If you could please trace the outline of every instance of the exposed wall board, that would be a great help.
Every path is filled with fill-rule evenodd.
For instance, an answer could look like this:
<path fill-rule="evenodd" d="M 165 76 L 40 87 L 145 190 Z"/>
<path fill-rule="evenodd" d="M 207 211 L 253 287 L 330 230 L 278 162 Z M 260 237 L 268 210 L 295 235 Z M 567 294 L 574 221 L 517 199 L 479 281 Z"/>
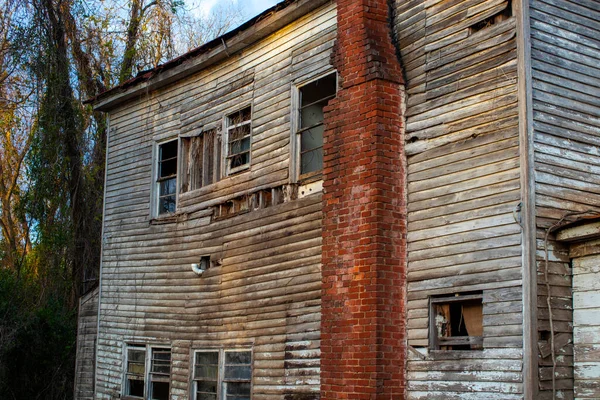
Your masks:
<path fill-rule="evenodd" d="M 545 273 L 544 248 L 548 245 L 551 262 L 548 268 L 555 335 L 563 333 L 571 337 L 573 330 L 571 318 L 582 318 L 580 313 L 572 314 L 571 273 L 567 247 L 556 243 L 551 235 L 548 243 L 544 242 L 545 230 L 569 213 L 600 209 L 600 182 L 596 178 L 600 162 L 600 55 L 600 3 L 596 1 L 536 0 L 530 2 L 531 43 L 533 88 L 534 145 L 536 192 L 536 209 L 538 233 L 538 317 L 538 327 L 542 346 L 548 338 L 550 329 Z M 559 351 L 566 356 L 557 357 L 557 372 L 554 383 L 561 398 L 597 398 L 598 394 L 587 396 L 578 389 L 573 393 L 572 344 Z M 552 373 L 548 357 L 540 361 L 540 398 L 549 398 L 552 394 Z M 575 292 L 577 283 L 573 282 Z"/>
<path fill-rule="evenodd" d="M 396 5 L 396 30 L 407 80 L 406 143 L 408 178 L 408 343 L 423 352 L 428 344 L 429 296 L 476 291 L 483 291 L 483 351 L 430 352 L 425 361 L 411 356 L 408 362 L 408 398 L 413 399 L 497 399 L 521 399 L 523 394 L 522 353 L 521 229 L 513 214 L 520 200 L 515 17 L 477 29 L 473 27 L 506 8 L 507 2 L 478 0 L 450 1 L 398 1 Z"/>

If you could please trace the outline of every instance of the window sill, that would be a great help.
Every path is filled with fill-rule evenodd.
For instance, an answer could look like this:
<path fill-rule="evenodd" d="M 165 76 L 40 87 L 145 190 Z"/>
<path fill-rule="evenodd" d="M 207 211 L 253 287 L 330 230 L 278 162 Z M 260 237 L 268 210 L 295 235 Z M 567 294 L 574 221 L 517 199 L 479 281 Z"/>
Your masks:
<path fill-rule="evenodd" d="M 236 175 L 243 172 L 250 170 L 250 164 L 246 164 L 246 165 L 241 166 L 233 168 L 234 169 L 228 169 L 227 172 L 226 176 L 224 178 Z"/>
<path fill-rule="evenodd" d="M 176 213 L 165 215 L 155 217 L 149 220 L 149 225 L 164 225 L 176 223 L 186 221 L 188 218 L 188 213 L 184 213 L 177 211 Z"/>
<path fill-rule="evenodd" d="M 318 181 L 323 180 L 323 177 L 322 170 L 307 173 L 299 176 L 298 180 L 298 184 L 300 185 L 304 185 Z"/>

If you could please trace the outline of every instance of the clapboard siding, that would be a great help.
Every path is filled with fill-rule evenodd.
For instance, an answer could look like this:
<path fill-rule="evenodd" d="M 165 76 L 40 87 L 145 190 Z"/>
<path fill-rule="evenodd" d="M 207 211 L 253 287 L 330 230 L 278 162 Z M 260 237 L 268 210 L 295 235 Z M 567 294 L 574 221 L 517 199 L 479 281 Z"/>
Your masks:
<path fill-rule="evenodd" d="M 600 378 L 600 254 L 590 254 L 582 257 L 578 257 L 573 260 L 573 302 L 574 316 L 573 320 L 574 326 L 574 363 L 575 397 L 579 399 L 596 399 L 600 397 L 600 388 L 598 384 Z"/>
<path fill-rule="evenodd" d="M 92 400 L 94 397 L 94 376 L 96 349 L 98 318 L 98 294 L 99 288 L 97 287 L 81 297 L 79 302 L 78 321 L 76 357 L 75 376 L 75 391 L 74 396 L 75 400 Z"/>
<path fill-rule="evenodd" d="M 319 392 L 321 248 L 321 196 L 317 194 L 298 199 L 286 195 L 285 201 L 260 209 L 220 219 L 213 218 L 211 207 L 245 194 L 289 184 L 291 93 L 292 85 L 315 77 L 330 69 L 329 60 L 335 36 L 336 15 L 334 2 L 330 3 L 300 18 L 288 26 L 221 62 L 160 90 L 148 92 L 110 112 L 110 140 L 106 189 L 105 237 L 103 250 L 102 295 L 98 349 L 97 392 L 100 399 L 111 399 L 119 396 L 123 377 L 123 351 L 125 343 L 152 343 L 172 347 L 171 398 L 188 399 L 190 384 L 190 357 L 193 349 L 251 347 L 253 351 L 253 399 L 280 399 L 287 395 L 317 396 Z M 220 129 L 225 115 L 247 105 L 252 105 L 252 168 L 205 187 L 179 196 L 177 218 L 152 220 L 150 209 L 151 199 L 153 142 L 214 128 Z M 208 254 L 216 264 L 199 278 L 189 266 Z"/>
<path fill-rule="evenodd" d="M 476 31 L 471 27 L 507 8 L 507 2 L 495 0 L 402 1 L 396 0 L 395 27 L 407 80 L 406 141 L 408 180 L 408 322 L 408 343 L 426 354 L 423 360 L 411 353 L 408 362 L 408 398 L 413 399 L 521 399 L 523 391 L 522 364 L 523 317 L 522 312 L 521 229 L 513 214 L 520 200 L 519 143 L 518 139 L 516 32 L 514 16 Z M 428 352 L 429 296 L 479 290 L 483 292 L 484 351 Z"/>
<path fill-rule="evenodd" d="M 594 0 L 578 1 L 556 0 L 533 0 L 530 6 L 531 25 L 534 146 L 535 157 L 536 207 L 538 235 L 538 274 L 539 278 L 538 329 L 543 340 L 549 338 L 550 325 L 547 301 L 548 292 L 544 275 L 547 269 L 548 274 L 555 335 L 566 334 L 571 338 L 573 317 L 571 287 L 571 272 L 567 248 L 555 242 L 552 235 L 545 241 L 546 230 L 569 213 L 583 212 L 600 207 L 600 181 L 596 178 L 600 168 L 600 95 L 600 2 Z M 566 345 L 558 351 L 555 385 L 561 398 L 573 398 L 573 345 Z M 540 398 L 552 398 L 552 363 L 550 355 L 540 361 Z M 546 268 L 544 248 L 548 246 L 550 262 Z M 584 391 L 574 394 L 578 398 L 585 398 Z"/>

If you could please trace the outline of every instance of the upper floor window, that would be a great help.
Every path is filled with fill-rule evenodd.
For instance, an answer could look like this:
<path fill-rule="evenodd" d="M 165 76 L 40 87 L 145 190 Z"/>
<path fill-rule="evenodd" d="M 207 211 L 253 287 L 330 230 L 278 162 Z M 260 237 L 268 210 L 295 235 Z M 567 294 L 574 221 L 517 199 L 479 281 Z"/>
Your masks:
<path fill-rule="evenodd" d="M 226 116 L 226 136 L 225 134 L 226 146 L 225 150 L 226 156 L 226 167 L 227 175 L 248 168 L 250 164 L 251 134 L 251 107 L 249 106 Z"/>
<path fill-rule="evenodd" d="M 216 129 L 211 129 L 199 135 L 191 137 L 181 137 L 182 150 L 181 155 L 182 160 L 181 167 L 181 192 L 183 193 L 203 187 L 220 180 L 221 142 Z"/>
<path fill-rule="evenodd" d="M 337 84 L 337 78 L 336 73 L 332 73 L 302 86 L 298 87 L 298 111 L 297 116 L 298 120 L 296 134 L 296 146 L 299 151 L 297 157 L 298 170 L 300 178 L 306 178 L 320 173 L 323 167 L 323 149 L 324 115 L 323 108 L 327 105 L 328 101 L 336 96 Z"/>
<path fill-rule="evenodd" d="M 194 356 L 193 385 L 193 400 L 251 400 L 252 355 L 251 351 L 243 350 L 214 350 L 212 351 L 195 351 Z"/>
<path fill-rule="evenodd" d="M 176 209 L 177 172 L 177 168 L 178 140 L 173 140 L 158 145 L 158 159 L 156 184 L 158 196 L 158 210 L 157 214 L 161 215 L 169 213 L 174 213 Z"/>
<path fill-rule="evenodd" d="M 137 345 L 131 345 L 126 348 L 126 365 L 123 393 L 125 398 L 131 398 L 149 400 L 168 400 L 170 395 L 171 365 L 171 349 L 165 348 Z"/>

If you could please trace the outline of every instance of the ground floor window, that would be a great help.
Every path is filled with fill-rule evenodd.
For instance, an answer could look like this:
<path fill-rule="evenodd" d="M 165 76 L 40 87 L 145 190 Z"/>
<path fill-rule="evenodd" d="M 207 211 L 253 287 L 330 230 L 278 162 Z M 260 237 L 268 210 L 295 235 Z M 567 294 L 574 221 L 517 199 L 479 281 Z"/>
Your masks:
<path fill-rule="evenodd" d="M 149 400 L 169 400 L 171 373 L 171 349 L 163 347 L 156 347 L 148 345 L 128 345 L 126 349 L 125 375 L 123 393 L 125 398 L 137 398 Z"/>
<path fill-rule="evenodd" d="M 249 350 L 222 350 L 198 350 L 194 352 L 193 385 L 193 394 L 192 398 L 196 400 L 251 400 L 252 354 Z"/>
<path fill-rule="evenodd" d="M 472 293 L 459 293 L 451 295 L 430 297 L 430 332 L 431 348 L 434 350 L 479 350 L 483 349 L 483 313 L 482 296 L 481 292 L 476 292 Z"/>

